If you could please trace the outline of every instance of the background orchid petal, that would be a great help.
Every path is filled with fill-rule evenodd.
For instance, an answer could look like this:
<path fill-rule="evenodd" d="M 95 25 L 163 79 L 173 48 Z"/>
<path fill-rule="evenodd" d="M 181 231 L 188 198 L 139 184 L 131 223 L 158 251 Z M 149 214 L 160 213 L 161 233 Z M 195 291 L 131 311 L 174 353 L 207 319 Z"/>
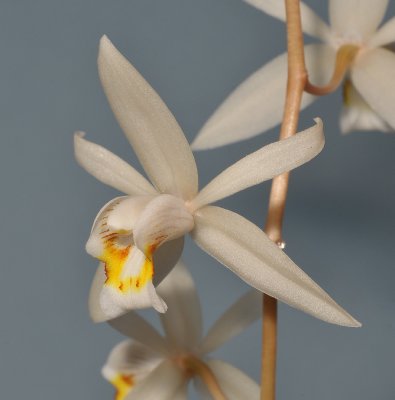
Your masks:
<path fill-rule="evenodd" d="M 301 16 L 303 32 L 315 37 L 319 38 L 325 41 L 330 38 L 331 34 L 329 26 L 308 6 L 301 1 L 300 6 Z M 284 1 L 274 0 L 244 0 L 245 2 L 271 16 L 285 22 L 285 5 Z"/>
<path fill-rule="evenodd" d="M 207 364 L 214 374 L 227 400 L 258 400 L 260 395 L 260 389 L 257 383 L 247 376 L 244 372 L 228 363 L 218 360 L 211 360 L 207 362 Z M 204 384 L 200 378 L 195 378 L 196 386 L 197 389 L 207 400 L 211 398 Z"/>
<path fill-rule="evenodd" d="M 373 2 L 370 0 L 329 0 L 329 14 L 330 24 L 336 34 L 346 38 L 348 37 L 353 38 L 353 36 L 357 35 L 356 39 L 360 39 L 365 40 L 374 33 L 384 17 L 388 4 L 388 0 L 376 0 Z"/>
<path fill-rule="evenodd" d="M 123 55 L 116 49 L 107 37 L 103 36 L 101 40 L 98 61 L 99 73 L 101 81 L 111 107 L 120 125 L 125 133 L 144 169 L 157 189 L 162 192 L 175 194 L 187 199 L 191 198 L 197 193 L 198 179 L 195 161 L 188 143 L 176 120 L 160 97 Z"/>
<path fill-rule="evenodd" d="M 360 327 L 359 323 L 344 310 L 322 289 L 310 278 L 274 243 L 267 236 L 261 229 L 236 213 L 217 207 L 207 206 L 195 212 L 195 227 L 191 234 L 193 238 L 201 248 L 235 273 L 251 286 L 315 317 L 331 323 L 353 327 Z"/>
<path fill-rule="evenodd" d="M 391 19 L 387 21 L 384 25 L 377 30 L 369 40 L 368 42 L 368 46 L 373 47 L 375 47 L 384 46 L 389 44 L 395 42 L 395 17 L 392 17 Z"/>
<path fill-rule="evenodd" d="M 276 126 L 281 122 L 285 100 L 287 73 L 287 54 L 282 54 L 269 62 L 250 76 L 234 90 L 216 110 L 202 128 L 192 144 L 193 150 L 209 149 L 251 138 Z M 327 45 L 312 44 L 305 47 L 306 64 L 313 83 L 318 84 L 322 82 L 327 83 L 333 71 L 334 65 L 334 51 Z M 303 109 L 313 102 L 314 96 L 304 92 L 302 102 Z"/>
<path fill-rule="evenodd" d="M 395 97 L 395 54 L 388 50 L 381 48 L 376 48 L 368 51 L 360 56 L 354 64 L 351 73 L 351 80 L 357 90 L 374 111 L 378 113 L 394 130 L 395 128 L 395 115 L 394 111 Z"/>
<path fill-rule="evenodd" d="M 249 291 L 235 302 L 214 324 L 210 329 L 200 345 L 200 352 L 203 354 L 208 353 L 213 351 L 232 338 L 240 333 L 261 316 L 262 312 L 262 294 L 254 289 Z"/>
<path fill-rule="evenodd" d="M 74 136 L 74 147 L 75 157 L 77 161 L 88 173 L 92 175 L 101 182 L 122 192 L 131 195 L 139 195 L 156 194 L 156 190 L 142 175 L 126 162 L 108 150 L 101 146 L 85 139 L 83 132 L 77 132 Z"/>
<path fill-rule="evenodd" d="M 322 121 L 317 118 L 315 125 L 310 128 L 287 139 L 275 142 L 265 146 L 255 152 L 248 155 L 226 169 L 216 177 L 206 186 L 200 191 L 192 203 L 195 209 L 222 199 L 247 188 L 263 182 L 283 173 L 291 170 L 309 161 L 317 155 L 323 148 L 325 141 Z"/>
<path fill-rule="evenodd" d="M 144 380 L 134 388 L 134 390 L 127 396 L 125 400 L 174 400 L 174 396 L 178 396 L 184 382 L 184 377 L 181 370 L 174 365 L 172 361 L 164 361 Z"/>
<path fill-rule="evenodd" d="M 180 260 L 175 267 L 157 288 L 159 295 L 164 299 L 168 306 L 168 311 L 164 314 L 160 314 L 161 321 L 169 343 L 172 348 L 195 350 L 202 337 L 202 319 L 200 303 L 193 279 L 186 266 Z"/>

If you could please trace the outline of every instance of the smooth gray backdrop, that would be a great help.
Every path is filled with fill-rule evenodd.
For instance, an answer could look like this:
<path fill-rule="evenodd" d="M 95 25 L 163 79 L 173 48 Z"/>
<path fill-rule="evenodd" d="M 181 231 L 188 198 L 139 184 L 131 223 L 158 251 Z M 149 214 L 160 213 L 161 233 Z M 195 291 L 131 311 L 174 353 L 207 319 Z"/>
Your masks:
<path fill-rule="evenodd" d="M 88 132 L 88 138 L 105 146 L 136 166 L 136 159 L 109 109 L 98 80 L 96 65 L 97 45 L 101 35 L 106 33 L 163 97 L 191 140 L 214 109 L 239 82 L 285 48 L 284 25 L 257 11 L 239 0 L 34 0 L 1 0 L 0 7 L 1 89 L 0 93 L 1 255 L 0 304 L 0 397 L 9 400 L 112 399 L 114 389 L 100 377 L 100 369 L 110 349 L 122 338 L 109 327 L 91 323 L 87 311 L 87 297 L 96 262 L 83 251 L 92 221 L 100 207 L 118 193 L 100 184 L 78 167 L 73 158 L 72 132 L 81 129 Z M 313 117 L 321 116 L 325 123 L 327 143 L 323 153 L 315 160 L 292 174 L 285 223 L 286 252 L 350 312 L 364 323 L 358 331 L 329 325 L 280 304 L 278 382 L 278 400 L 355 400 L 393 400 L 395 395 L 394 363 L 395 355 L 394 187 L 395 135 L 372 132 L 341 136 L 337 127 L 342 95 L 338 92 L 317 102 L 302 114 L 301 129 L 311 125 Z M 184 254 L 199 288 L 207 328 L 228 305 L 248 288 L 237 277 L 188 242 Z M 277 138 L 278 128 L 264 135 L 236 145 L 196 155 L 202 185 L 238 158 Z M 255 323 L 248 331 L 216 352 L 215 356 L 233 362 L 257 380 L 259 375 L 260 323 Z M 266 183 L 221 202 L 259 224 L 263 224 L 270 184 Z M 326 18 L 326 2 L 310 2 L 317 11 Z"/>

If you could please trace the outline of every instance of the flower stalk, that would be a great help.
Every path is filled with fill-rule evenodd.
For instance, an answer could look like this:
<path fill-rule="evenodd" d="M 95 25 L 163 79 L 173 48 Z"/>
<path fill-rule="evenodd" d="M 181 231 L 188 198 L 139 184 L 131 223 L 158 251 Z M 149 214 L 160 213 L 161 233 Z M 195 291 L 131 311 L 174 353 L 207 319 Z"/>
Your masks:
<path fill-rule="evenodd" d="M 286 98 L 282 123 L 279 138 L 281 140 L 288 138 L 296 133 L 300 110 L 302 96 L 307 80 L 307 73 L 304 58 L 304 49 L 299 0 L 285 0 L 286 10 L 288 59 L 288 74 Z M 275 400 L 276 368 L 277 316 L 277 300 L 264 294 L 263 301 L 262 361 L 261 382 L 261 400 Z M 289 182 L 289 173 L 284 173 L 274 178 L 271 189 L 265 231 L 271 240 L 283 247 L 282 232 L 282 226 Z"/>

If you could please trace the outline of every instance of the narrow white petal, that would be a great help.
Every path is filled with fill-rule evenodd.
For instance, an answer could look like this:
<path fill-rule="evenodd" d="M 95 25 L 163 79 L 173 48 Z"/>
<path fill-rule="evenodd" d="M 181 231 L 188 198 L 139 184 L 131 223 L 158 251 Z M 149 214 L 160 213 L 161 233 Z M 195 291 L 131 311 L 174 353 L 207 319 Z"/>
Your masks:
<path fill-rule="evenodd" d="M 113 45 L 105 35 L 101 40 L 98 61 L 99 73 L 102 84 L 112 109 L 120 125 L 124 131 L 143 167 L 149 177 L 159 191 L 179 195 L 186 199 L 193 197 L 197 191 L 198 180 L 195 161 L 187 140 L 177 122 L 165 104 L 154 90 L 120 52 Z"/>
<path fill-rule="evenodd" d="M 183 387 L 184 377 L 180 369 L 176 368 L 171 361 L 165 361 L 156 368 L 148 377 L 135 387 L 133 391 L 127 396 L 125 400 L 174 400 L 175 395 L 179 396 L 179 390 Z"/>
<path fill-rule="evenodd" d="M 368 42 L 368 46 L 373 47 L 379 47 L 387 45 L 391 43 L 395 42 L 395 16 L 388 21 L 381 27 L 374 34 Z"/>
<path fill-rule="evenodd" d="M 167 194 L 163 194 L 153 199 L 145 208 L 141 214 L 134 228 L 134 240 L 138 248 L 145 253 L 154 251 L 163 243 L 180 237 L 189 232 L 193 227 L 193 217 L 190 211 L 186 209 L 184 202 L 180 198 Z"/>
<path fill-rule="evenodd" d="M 78 163 L 90 174 L 103 183 L 108 185 L 124 193 L 132 195 L 137 195 L 156 194 L 156 190 L 144 177 L 131 166 L 123 160 L 108 150 L 103 147 L 84 139 L 84 132 L 77 132 L 74 136 L 74 147 L 75 157 Z"/>
<path fill-rule="evenodd" d="M 251 138 L 274 127 L 280 123 L 282 119 L 285 100 L 287 73 L 287 54 L 282 54 L 265 65 L 249 77 L 232 92 L 218 108 L 199 132 L 192 145 L 193 150 L 199 150 L 213 148 Z M 318 84 L 322 82 L 327 83 L 333 71 L 334 63 L 334 52 L 329 46 L 313 44 L 305 47 L 306 64 L 313 83 Z M 314 101 L 314 96 L 304 93 L 302 101 L 302 108 L 306 107 Z"/>
<path fill-rule="evenodd" d="M 123 335 L 132 339 L 146 346 L 159 354 L 166 355 L 168 352 L 168 346 L 165 339 L 159 334 L 155 328 L 136 312 L 132 311 L 110 321 L 109 324 Z"/>
<path fill-rule="evenodd" d="M 106 363 L 102 369 L 102 373 L 103 377 L 113 384 L 116 389 L 116 399 L 122 400 L 141 382 L 162 362 L 162 358 L 148 347 L 136 342 L 127 340 L 118 344 L 111 352 Z"/>
<path fill-rule="evenodd" d="M 302 28 L 304 32 L 314 37 L 320 38 L 324 41 L 330 38 L 331 33 L 329 27 L 312 9 L 302 2 L 301 1 L 300 6 L 302 24 Z M 253 6 L 267 14 L 284 22 L 285 22 L 285 2 L 280 0 L 243 0 L 247 3 Z"/>
<path fill-rule="evenodd" d="M 395 128 L 395 114 L 394 110 L 395 98 L 395 54 L 388 50 L 381 48 L 377 48 L 368 51 L 360 56 L 356 61 L 351 71 L 351 80 L 355 87 L 364 99 L 374 111 L 380 115 L 394 130 Z"/>
<path fill-rule="evenodd" d="M 389 0 L 375 0 L 373 3 L 372 0 L 329 0 L 329 11 L 330 23 L 335 33 L 343 38 L 347 38 L 361 40 L 367 40 L 376 30 L 385 15 Z"/>
<path fill-rule="evenodd" d="M 262 294 L 254 289 L 248 292 L 240 298 L 216 321 L 202 341 L 200 348 L 200 353 L 208 353 L 213 351 L 232 338 L 240 333 L 261 316 L 262 312 Z"/>
<path fill-rule="evenodd" d="M 316 119 L 316 125 L 296 135 L 286 139 L 272 143 L 245 157 L 229 167 L 221 173 L 199 192 L 197 196 L 192 203 L 192 208 L 196 209 L 224 198 L 247 188 L 263 182 L 283 173 L 291 170 L 309 161 L 317 155 L 323 148 L 325 141 L 323 130 L 323 125 L 321 119 Z"/>
<path fill-rule="evenodd" d="M 342 133 L 345 134 L 354 131 L 376 131 L 389 132 L 393 130 L 380 115 L 375 112 L 366 102 L 349 81 L 346 81 L 343 88 L 344 102 L 340 118 L 340 125 Z"/>
<path fill-rule="evenodd" d="M 227 400 L 259 400 L 260 389 L 257 383 L 240 370 L 229 364 L 219 360 L 211 360 L 207 362 L 208 366 L 214 374 L 220 387 L 224 394 Z M 194 377 L 194 384 L 202 399 L 208 400 L 212 400 L 212 397 L 204 382 L 198 377 Z"/>
<path fill-rule="evenodd" d="M 157 288 L 159 294 L 165 301 L 168 306 L 167 312 L 160 315 L 162 324 L 170 345 L 173 349 L 178 349 L 182 348 L 191 351 L 195 350 L 202 337 L 202 320 L 201 309 L 199 299 L 192 276 L 185 265 L 180 261 Z"/>
<path fill-rule="evenodd" d="M 200 247 L 230 269 L 251 286 L 311 315 L 328 322 L 346 326 L 357 327 L 361 325 L 330 298 L 328 294 L 324 291 L 298 267 L 291 260 L 283 251 L 266 236 L 262 230 L 238 214 L 218 207 L 206 206 L 195 213 L 195 227 L 191 235 Z"/>

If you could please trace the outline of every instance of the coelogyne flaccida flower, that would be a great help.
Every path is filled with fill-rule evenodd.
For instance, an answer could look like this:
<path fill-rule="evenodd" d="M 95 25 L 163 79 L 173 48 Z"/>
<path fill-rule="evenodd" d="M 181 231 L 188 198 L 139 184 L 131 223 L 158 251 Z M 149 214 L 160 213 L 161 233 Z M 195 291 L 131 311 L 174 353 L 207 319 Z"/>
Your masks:
<path fill-rule="evenodd" d="M 158 312 L 166 312 L 167 306 L 156 292 L 155 286 L 175 264 L 181 254 L 184 234 L 189 233 L 198 245 L 253 287 L 328 322 L 349 326 L 359 326 L 358 322 L 340 307 L 256 226 L 236 213 L 210 204 L 305 163 L 319 153 L 324 143 L 321 120 L 317 120 L 316 125 L 293 137 L 264 147 L 240 160 L 222 172 L 200 191 L 198 191 L 198 175 L 194 158 L 185 136 L 171 113 L 155 91 L 113 45 L 106 36 L 101 41 L 98 62 L 100 78 L 111 107 L 133 148 L 152 184 L 132 167 L 115 155 L 102 147 L 86 140 L 80 132 L 75 135 L 75 156 L 80 165 L 99 180 L 127 194 L 112 200 L 102 208 L 95 221 L 86 248 L 89 254 L 101 260 L 91 291 L 91 316 L 96 321 L 108 320 L 124 313 L 130 309 L 153 306 Z"/>
<path fill-rule="evenodd" d="M 335 88 L 345 75 L 343 87 L 343 108 L 340 119 L 340 127 L 343 134 L 355 130 L 368 130 L 391 131 L 395 130 L 395 114 L 393 109 L 395 101 L 395 53 L 385 47 L 395 41 L 395 16 L 378 29 L 387 9 L 388 0 L 329 0 L 329 13 L 330 27 L 306 5 L 301 3 L 302 30 L 306 33 L 324 42 L 320 44 L 310 44 L 305 46 L 305 59 L 310 82 L 316 85 L 324 86 L 331 82 L 331 76 L 336 81 Z M 282 108 L 285 100 L 287 69 L 287 53 L 277 57 L 259 69 L 237 87 L 217 109 L 202 128 L 192 145 L 192 149 L 204 149 L 213 148 L 253 137 L 277 125 L 282 120 Z M 274 17 L 285 21 L 285 8 L 284 1 L 261 0 L 244 0 L 248 3 Z M 317 98 L 313 94 L 303 93 L 302 108 L 306 107 Z"/>
<path fill-rule="evenodd" d="M 240 370 L 225 362 L 208 358 L 207 355 L 240 333 L 261 315 L 261 294 L 253 289 L 239 299 L 218 319 L 203 338 L 202 331 L 202 315 L 199 299 L 191 276 L 185 266 L 180 261 L 158 287 L 158 291 L 169 305 L 169 309 L 165 314 L 161 314 L 161 324 L 165 333 L 164 337 L 139 315 L 133 311 L 110 322 L 112 326 L 130 339 L 121 342 L 112 350 L 102 371 L 105 378 L 116 387 L 116 400 L 150 399 L 161 400 L 180 400 L 187 399 L 188 382 L 192 379 L 198 391 L 204 396 L 207 391 L 203 377 L 210 373 L 215 379 L 220 389 L 228 400 L 259 400 L 260 387 Z"/>

